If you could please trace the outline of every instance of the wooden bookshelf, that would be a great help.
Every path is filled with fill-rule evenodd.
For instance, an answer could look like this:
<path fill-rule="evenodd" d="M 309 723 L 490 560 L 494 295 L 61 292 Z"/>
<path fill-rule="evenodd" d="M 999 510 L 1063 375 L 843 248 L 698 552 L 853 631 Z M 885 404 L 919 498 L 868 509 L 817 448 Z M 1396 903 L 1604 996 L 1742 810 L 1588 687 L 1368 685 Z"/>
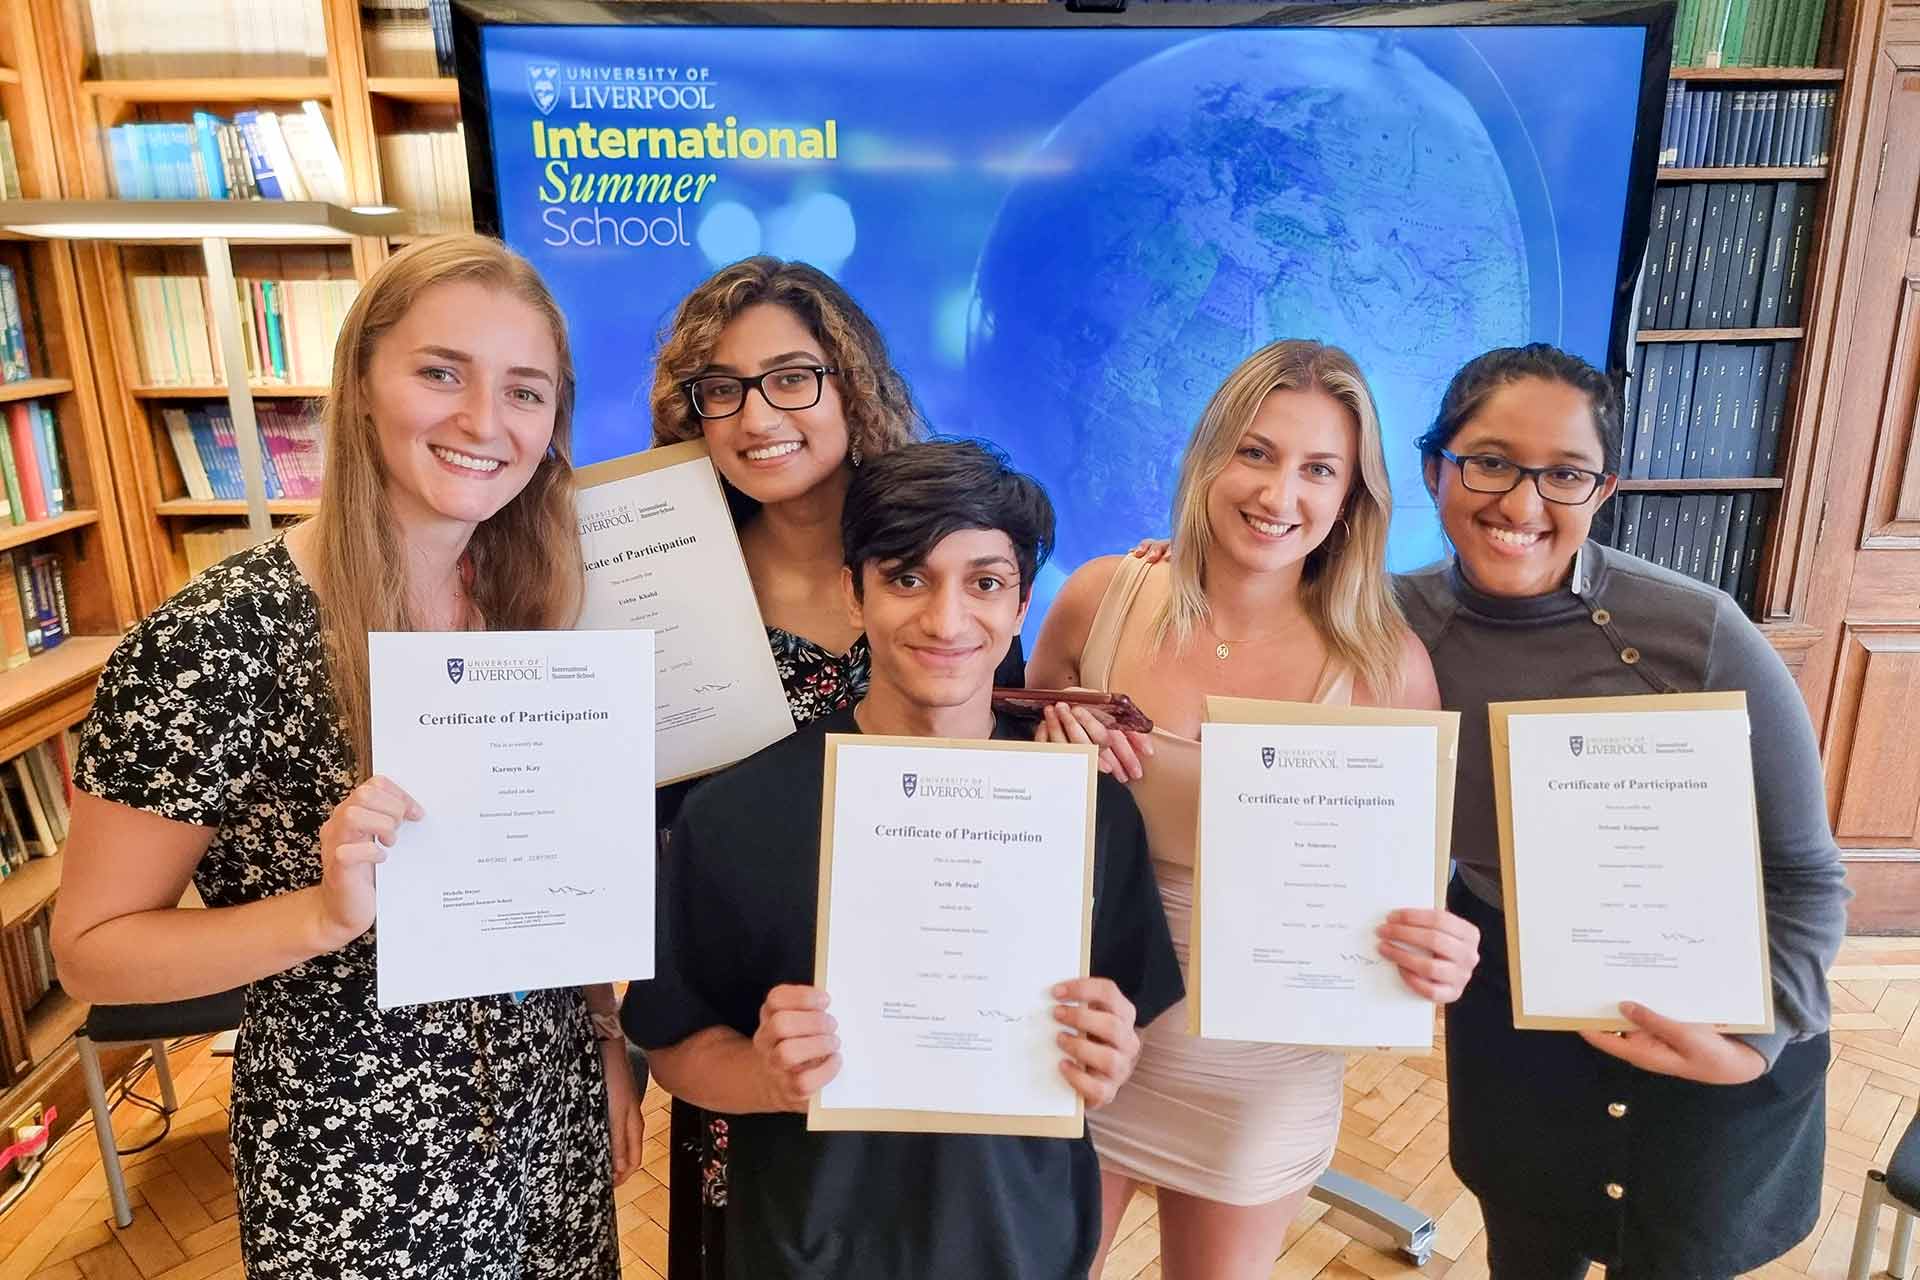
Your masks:
<path fill-rule="evenodd" d="M 247 506 L 244 500 L 216 499 L 208 500 L 182 498 L 165 500 L 157 504 L 155 510 L 160 516 L 171 519 L 192 518 L 240 517 L 246 514 Z M 268 499 L 268 514 L 275 516 L 309 516 L 318 511 L 318 499 L 282 499 Z"/>
<path fill-rule="evenodd" d="M 74 384 L 68 379 L 40 377 L 0 384 L 0 403 L 22 400 L 63 395 L 74 391 Z"/>
<path fill-rule="evenodd" d="M 93 526 L 100 521 L 101 512 L 91 509 L 74 509 L 45 520 L 15 525 L 0 524 L 0 551 L 28 545 L 71 531 Z"/>
<path fill-rule="evenodd" d="M 56 984 L 26 1015 L 27 1043 L 34 1062 L 44 1061 L 69 1043 L 86 1020 L 89 1006 L 70 997 Z"/>
<path fill-rule="evenodd" d="M 140 384 L 128 387 L 129 394 L 139 400 L 224 400 L 227 393 L 225 386 L 176 386 Z M 249 391 L 255 399 L 322 399 L 331 392 L 327 386 L 265 383 L 249 384 Z"/>
<path fill-rule="evenodd" d="M 308 99 L 328 100 L 333 96 L 332 81 L 326 76 L 312 77 L 257 77 L 222 79 L 187 77 L 152 79 L 93 79 L 80 82 L 81 94 L 105 102 L 153 104 L 175 103 L 194 104 L 242 104 L 258 102 L 298 102 Z"/>
<path fill-rule="evenodd" d="M 0 929 L 9 928 L 32 916 L 55 895 L 59 886 L 63 855 L 58 853 L 48 857 L 34 858 L 23 867 L 0 881 Z"/>
<path fill-rule="evenodd" d="M 1806 330 L 1799 327 L 1773 327 L 1761 328 L 1750 327 L 1744 328 L 1658 330 L 1642 330 L 1635 337 L 1641 343 L 1762 341 L 1804 338 Z"/>
<path fill-rule="evenodd" d="M 1721 477 L 1715 478 L 1667 479 L 1620 479 L 1616 493 L 1663 493 L 1772 491 L 1781 489 L 1784 483 L 1780 478 L 1766 477 Z"/>
<path fill-rule="evenodd" d="M 1663 168 L 1658 171 L 1657 180 L 1661 182 L 1723 181 L 1824 180 L 1829 174 L 1826 166 L 1709 166 L 1692 168 Z"/>
<path fill-rule="evenodd" d="M 1839 83 L 1846 78 L 1845 69 L 1836 67 L 1797 67 L 1675 67 L 1670 70 L 1668 79 L 1683 81 L 1757 83 Z"/>
<path fill-rule="evenodd" d="M 371 77 L 367 82 L 370 93 L 377 96 L 419 104 L 457 105 L 459 101 L 458 81 L 450 77 Z"/>

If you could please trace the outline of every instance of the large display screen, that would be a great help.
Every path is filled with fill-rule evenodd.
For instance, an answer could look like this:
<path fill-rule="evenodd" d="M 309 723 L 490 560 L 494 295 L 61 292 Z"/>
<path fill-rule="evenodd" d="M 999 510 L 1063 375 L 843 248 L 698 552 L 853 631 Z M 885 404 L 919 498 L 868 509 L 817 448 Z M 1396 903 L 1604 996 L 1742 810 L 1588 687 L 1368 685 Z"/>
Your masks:
<path fill-rule="evenodd" d="M 1619 367 L 1631 284 L 1652 170 L 1668 6 L 1620 12 L 1578 25 L 1284 25 L 1286 9 L 1231 20 L 1213 7 L 1156 5 L 1125 20 L 944 5 L 780 8 L 520 5 L 518 22 L 493 21 L 482 3 L 462 13 L 461 66 L 479 216 L 543 271 L 567 312 L 579 371 L 578 458 L 587 463 L 647 447 L 652 360 L 678 299 L 716 268 L 757 252 L 808 261 L 834 275 L 877 321 L 935 431 L 992 438 L 1047 485 L 1061 514 L 1058 556 L 1038 588 L 1041 606 L 1077 563 L 1165 531 L 1180 453 L 1209 395 L 1240 359 L 1277 337 L 1311 337 L 1348 348 L 1369 378 L 1385 426 L 1396 504 L 1392 567 L 1424 564 L 1443 550 L 1412 447 L 1453 371 L 1485 348 L 1541 339 Z M 1398 9 L 1387 22 L 1418 24 L 1418 9 Z"/>

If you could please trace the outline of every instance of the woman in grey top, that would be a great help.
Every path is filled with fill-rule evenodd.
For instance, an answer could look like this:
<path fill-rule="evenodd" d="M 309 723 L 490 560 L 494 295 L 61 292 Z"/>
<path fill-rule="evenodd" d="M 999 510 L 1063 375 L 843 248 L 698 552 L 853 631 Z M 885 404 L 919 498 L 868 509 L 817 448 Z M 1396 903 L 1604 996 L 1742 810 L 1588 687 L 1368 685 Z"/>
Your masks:
<path fill-rule="evenodd" d="M 1418 443 L 1454 559 L 1398 580 L 1406 617 L 1430 650 L 1444 706 L 1462 712 L 1450 909 L 1481 927 L 1482 962 L 1461 1000 L 1447 1009 L 1451 1160 L 1483 1208 L 1494 1280 L 1553 1280 L 1585 1276 L 1590 1260 L 1607 1264 L 1609 1280 L 1734 1276 L 1782 1254 L 1812 1230 L 1820 1203 L 1829 1009 L 1824 976 L 1843 934 L 1846 888 L 1828 822 L 1816 739 L 1794 682 L 1759 632 L 1723 593 L 1589 540 L 1591 521 L 1617 485 L 1620 449 L 1617 403 L 1604 375 L 1547 345 L 1490 351 L 1456 374 L 1433 427 Z M 1490 701 L 1737 689 L 1748 697 L 1777 1031 L 1734 1037 L 1623 1005 L 1636 1029 L 1625 1034 L 1519 1031 L 1512 1027 L 1486 706 Z"/>

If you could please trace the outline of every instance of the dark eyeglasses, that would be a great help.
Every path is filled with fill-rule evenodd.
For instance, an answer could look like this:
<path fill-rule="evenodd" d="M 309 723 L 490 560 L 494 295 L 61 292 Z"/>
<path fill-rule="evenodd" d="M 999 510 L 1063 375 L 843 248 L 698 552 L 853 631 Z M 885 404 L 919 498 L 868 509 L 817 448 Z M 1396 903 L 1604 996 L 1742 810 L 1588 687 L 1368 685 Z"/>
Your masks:
<path fill-rule="evenodd" d="M 1511 491 L 1527 478 L 1531 478 L 1540 497 L 1546 501 L 1564 505 L 1580 505 L 1591 499 L 1605 481 L 1605 473 L 1570 466 L 1526 467 L 1498 455 L 1488 454 L 1457 455 L 1442 448 L 1438 455 L 1456 465 L 1466 488 L 1474 492 L 1503 494 Z"/>
<path fill-rule="evenodd" d="M 729 375 L 705 375 L 680 383 L 692 410 L 700 419 L 719 419 L 733 416 L 743 408 L 748 390 L 757 388 L 769 406 L 784 411 L 798 411 L 813 407 L 820 401 L 825 376 L 840 372 L 835 366 L 784 366 L 752 377 Z"/>

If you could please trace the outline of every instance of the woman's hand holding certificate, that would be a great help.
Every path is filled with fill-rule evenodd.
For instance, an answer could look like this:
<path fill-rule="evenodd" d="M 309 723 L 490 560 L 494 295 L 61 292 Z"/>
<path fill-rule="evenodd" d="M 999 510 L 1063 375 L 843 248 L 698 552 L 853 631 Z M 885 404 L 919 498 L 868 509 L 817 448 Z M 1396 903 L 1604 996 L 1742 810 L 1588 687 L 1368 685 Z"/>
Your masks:
<path fill-rule="evenodd" d="M 366 932 L 374 924 L 377 908 L 374 866 L 386 861 L 386 848 L 395 842 L 401 821 L 418 821 L 424 814 L 417 802 L 390 780 L 376 775 L 356 787 L 334 810 L 320 830 L 322 877 L 317 898 L 319 939 L 324 950 L 336 950 Z"/>

